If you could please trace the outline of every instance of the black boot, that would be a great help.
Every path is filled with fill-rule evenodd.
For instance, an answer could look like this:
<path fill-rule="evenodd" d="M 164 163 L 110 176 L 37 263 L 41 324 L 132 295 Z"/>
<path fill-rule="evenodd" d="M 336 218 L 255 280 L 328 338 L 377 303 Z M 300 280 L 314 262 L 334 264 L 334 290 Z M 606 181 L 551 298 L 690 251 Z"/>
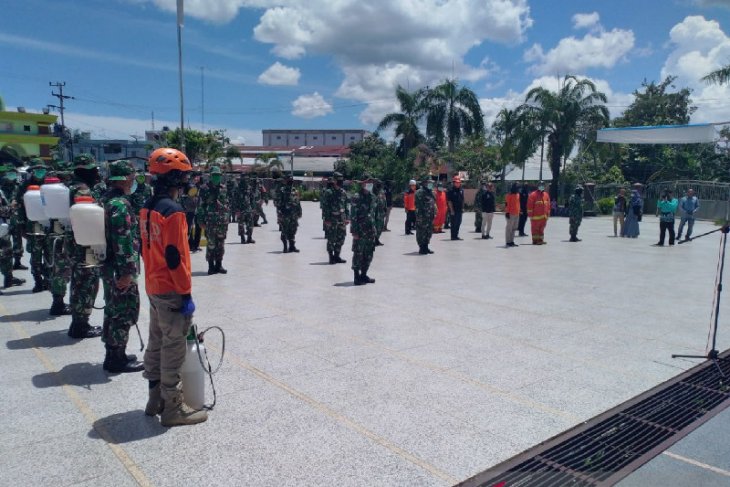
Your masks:
<path fill-rule="evenodd" d="M 334 252 L 332 251 L 328 251 L 329 260 L 329 264 L 331 265 L 336 263 L 335 261 Z"/>
<path fill-rule="evenodd" d="M 35 279 L 35 285 L 33 289 L 32 288 L 32 293 L 37 293 L 42 292 L 47 289 L 46 288 L 44 281 L 42 277 L 34 277 Z"/>
<path fill-rule="evenodd" d="M 357 286 L 365 284 L 358 269 L 355 269 L 354 272 L 354 285 Z"/>
<path fill-rule="evenodd" d="M 376 239 L 375 245 L 378 246 L 383 246 L 384 244 L 378 239 L 380 238 Z"/>
<path fill-rule="evenodd" d="M 337 252 L 333 252 L 334 257 L 334 261 L 336 264 L 339 263 L 346 263 L 347 261 L 343 259 L 341 259 L 340 255 L 340 251 L 335 251 Z"/>
<path fill-rule="evenodd" d="M 281 240 L 283 244 L 283 253 L 288 253 L 289 251 L 288 247 L 288 243 L 285 237 L 282 234 L 281 239 Z"/>
<path fill-rule="evenodd" d="M 425 247 L 426 252 L 429 254 L 433 254 L 435 252 L 431 250 L 428 246 L 427 244 Z"/>
<path fill-rule="evenodd" d="M 20 257 L 15 257 L 14 263 L 13 270 L 28 270 L 28 267 L 23 265 L 22 265 Z"/>
<path fill-rule="evenodd" d="M 361 279 L 364 284 L 373 283 L 375 283 L 375 279 L 370 278 L 367 274 L 368 269 L 367 267 L 362 269 L 361 275 Z"/>
<path fill-rule="evenodd" d="M 133 360 L 128 360 L 129 356 L 126 355 L 125 348 L 119 347 L 106 347 L 106 353 L 103 365 L 103 369 L 111 373 L 125 373 L 138 372 L 144 370 L 144 365 L 136 360 L 136 356 Z"/>
<path fill-rule="evenodd" d="M 241 244 L 246 244 L 247 242 L 246 243 L 246 238 L 243 234 L 242 236 L 241 234 L 240 239 Z"/>
<path fill-rule="evenodd" d="M 210 260 L 208 263 L 208 275 L 212 275 L 216 273 L 217 273 L 216 267 L 214 261 Z"/>
<path fill-rule="evenodd" d="M 63 296 L 59 295 L 53 295 L 53 300 L 52 305 L 50 309 L 49 314 L 53 316 L 70 315 L 71 313 L 70 307 L 64 302 Z"/>
<path fill-rule="evenodd" d="M 256 243 L 252 238 L 252 230 L 249 230 L 247 233 L 247 243 L 251 244 L 255 244 Z"/>
<path fill-rule="evenodd" d="M 422 255 L 426 255 L 428 253 L 423 245 L 420 245 L 419 248 L 419 254 Z"/>
<path fill-rule="evenodd" d="M 217 259 L 215 266 L 217 274 L 218 273 L 223 274 L 227 274 L 227 270 L 226 269 L 222 267 L 222 259 L 218 260 Z"/>
<path fill-rule="evenodd" d="M 14 286 L 19 286 L 25 283 L 25 279 L 14 278 L 11 273 L 4 276 L 4 287 L 7 288 Z"/>
<path fill-rule="evenodd" d="M 68 331 L 68 336 L 76 339 L 93 338 L 101 336 L 102 332 L 101 327 L 94 326 L 90 326 L 88 322 L 72 321 Z"/>
<path fill-rule="evenodd" d="M 298 253 L 299 251 L 300 250 L 295 247 L 295 242 L 292 238 L 290 241 L 289 239 L 289 252 L 294 252 Z"/>

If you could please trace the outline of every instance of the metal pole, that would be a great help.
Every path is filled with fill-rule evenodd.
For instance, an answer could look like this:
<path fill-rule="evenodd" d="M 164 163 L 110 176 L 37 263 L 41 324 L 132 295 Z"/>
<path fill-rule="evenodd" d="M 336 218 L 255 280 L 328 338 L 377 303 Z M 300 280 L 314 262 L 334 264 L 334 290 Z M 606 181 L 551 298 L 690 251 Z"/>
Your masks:
<path fill-rule="evenodd" d="M 177 27 L 178 60 L 179 68 L 179 79 L 180 101 L 180 126 L 181 130 L 180 145 L 181 151 L 185 153 L 184 115 L 184 107 L 183 84 L 183 76 L 182 53 L 182 33 L 181 35 L 182 27 L 181 22 L 178 22 Z"/>

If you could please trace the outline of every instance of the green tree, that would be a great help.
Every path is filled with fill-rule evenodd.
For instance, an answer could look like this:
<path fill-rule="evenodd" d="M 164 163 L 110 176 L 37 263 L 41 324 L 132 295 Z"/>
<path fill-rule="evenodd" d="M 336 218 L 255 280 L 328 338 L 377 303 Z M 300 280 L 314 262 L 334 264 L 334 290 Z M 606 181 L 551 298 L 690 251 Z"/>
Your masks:
<path fill-rule="evenodd" d="M 193 164 L 201 164 L 206 165 L 217 160 L 217 159 L 225 156 L 225 147 L 230 144 L 230 140 L 225 134 L 225 130 L 211 130 L 204 132 L 193 129 L 184 129 L 185 145 L 185 153 Z M 177 149 L 181 149 L 181 132 L 179 128 L 174 129 L 176 130 L 166 132 L 166 145 Z"/>
<path fill-rule="evenodd" d="M 465 87 L 460 87 L 456 79 L 447 79 L 443 83 L 428 91 L 424 100 L 427 120 L 427 134 L 439 148 L 445 145 L 449 154 L 453 154 L 458 144 L 464 136 L 479 136 L 484 134 L 484 125 L 483 114 L 476 95 L 473 91 Z"/>
<path fill-rule="evenodd" d="M 551 199 L 557 199 L 560 180 L 561 165 L 571 152 L 578 141 L 582 144 L 595 137 L 595 128 L 608 125 L 609 117 L 605 94 L 597 90 L 593 82 L 587 79 L 579 80 L 574 76 L 565 76 L 559 90 L 555 92 L 540 87 L 530 90 L 521 109 L 532 114 L 533 119 L 541 120 L 544 124 L 544 131 L 547 136 L 548 154 L 553 179 L 550 189 Z"/>
<path fill-rule="evenodd" d="M 424 102 L 427 91 L 423 89 L 409 92 L 399 85 L 396 90 L 396 97 L 400 106 L 400 112 L 389 113 L 382 119 L 377 128 L 378 132 L 384 130 L 391 126 L 395 126 L 394 132 L 396 137 L 400 139 L 398 147 L 398 155 L 402 157 L 406 157 L 411 149 L 417 146 L 425 140 L 419 128 L 419 124 L 425 113 L 425 107 Z"/>
<path fill-rule="evenodd" d="M 465 139 L 456 149 L 452 155 L 453 159 L 453 166 L 455 171 L 466 171 L 469 175 L 469 179 L 475 181 L 486 178 L 503 169 L 503 165 L 501 155 L 501 147 L 497 145 L 489 145 L 483 136 L 475 136 Z"/>
<path fill-rule="evenodd" d="M 709 84 L 717 84 L 721 85 L 730 82 L 730 63 L 718 69 L 713 71 L 701 78 L 701 80 Z"/>

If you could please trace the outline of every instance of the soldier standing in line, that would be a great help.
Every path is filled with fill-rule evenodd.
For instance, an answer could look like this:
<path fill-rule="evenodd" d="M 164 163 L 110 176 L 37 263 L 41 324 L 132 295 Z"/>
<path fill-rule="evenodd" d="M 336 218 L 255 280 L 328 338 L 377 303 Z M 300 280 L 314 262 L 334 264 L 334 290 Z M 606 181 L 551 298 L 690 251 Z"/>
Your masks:
<path fill-rule="evenodd" d="M 428 178 L 424 178 L 420 187 L 416 193 L 415 197 L 416 211 L 416 237 L 419 248 L 419 254 L 424 255 L 431 254 L 434 252 L 428 248 L 432 235 L 436 204 L 433 193 L 433 182 Z"/>
<path fill-rule="evenodd" d="M 39 186 L 43 184 L 45 177 L 48 168 L 43 160 L 39 158 L 34 158 L 29 161 L 30 178 L 18 188 L 16 199 L 18 207 L 18 223 L 23 229 L 23 233 L 27 242 L 26 250 L 30 253 L 31 273 L 35 282 L 32 292 L 37 293 L 48 289 L 48 284 L 45 279 L 46 275 L 43 258 L 44 250 L 46 243 L 46 236 L 44 232 L 34 233 L 35 223 L 28 220 L 25 207 L 24 196 L 29 186 L 34 185 Z"/>
<path fill-rule="evenodd" d="M 71 315 L 71 309 L 64 301 L 71 275 L 71 268 L 67 253 L 68 245 L 66 241 L 67 233 L 61 222 L 51 219 L 46 241 L 45 253 L 44 258 L 47 264 L 48 283 L 53 299 L 49 314 L 52 316 Z M 56 176 L 45 179 L 47 183 L 63 182 L 66 186 L 70 177 L 70 173 L 63 165 L 59 164 L 61 170 L 50 173 Z"/>
<path fill-rule="evenodd" d="M 9 229 L 12 239 L 12 254 L 14 258 L 13 270 L 28 270 L 27 266 L 22 265 L 21 260 L 23 254 L 22 235 L 22 228 L 18 221 L 18 215 L 16 197 L 19 185 L 18 180 L 18 173 L 14 166 L 6 164 L 4 173 L 0 179 L 0 191 L 5 197 L 12 207 L 12 215 L 9 222 Z"/>
<path fill-rule="evenodd" d="M 135 177 L 136 185 L 135 189 L 128 197 L 133 212 L 135 216 L 138 216 L 146 201 L 152 197 L 152 188 L 146 181 L 146 175 L 143 170 L 139 170 Z"/>
<path fill-rule="evenodd" d="M 373 187 L 373 194 L 376 199 L 376 210 L 375 214 L 376 236 L 375 246 L 380 246 L 385 245 L 380 241 L 380 237 L 384 231 L 386 214 L 387 214 L 387 203 L 386 198 L 382 190 L 382 183 L 379 179 L 375 179 Z"/>
<path fill-rule="evenodd" d="M 235 179 L 232 174 L 225 174 L 226 189 L 227 193 L 230 203 L 236 200 L 238 191 L 237 185 Z M 229 223 L 233 223 L 237 222 L 237 216 L 234 211 L 229 211 Z"/>
<path fill-rule="evenodd" d="M 373 183 L 366 174 L 360 182 L 360 189 L 353 197 L 351 201 L 351 225 L 350 230 L 353 240 L 352 248 L 353 252 L 352 268 L 354 272 L 354 282 L 356 286 L 375 282 L 375 279 L 370 278 L 367 274 L 374 254 L 376 237 L 375 216 L 376 201 L 372 193 Z"/>
<path fill-rule="evenodd" d="M 577 186 L 574 193 L 569 200 L 569 220 L 570 242 L 579 242 L 582 240 L 577 238 L 577 233 L 583 217 L 583 210 L 582 195 L 583 189 L 581 186 Z"/>
<path fill-rule="evenodd" d="M 327 248 L 330 264 L 344 263 L 347 261 L 340 258 L 340 253 L 346 237 L 347 225 L 349 223 L 350 215 L 348 195 L 342 187 L 344 181 L 341 173 L 335 171 L 334 179 L 327 189 L 323 192 L 322 201 L 322 208 L 325 231 L 327 242 Z"/>
<path fill-rule="evenodd" d="M 207 185 L 200 193 L 200 201 L 197 216 L 200 226 L 206 233 L 207 239 L 206 258 L 208 262 L 208 275 L 219 273 L 226 274 L 227 270 L 222 267 L 222 262 L 224 254 L 229 218 L 229 199 L 226 188 L 222 180 L 222 172 L 219 166 L 213 166 L 210 170 L 210 179 Z"/>
<path fill-rule="evenodd" d="M 484 193 L 487 190 L 485 181 L 481 180 L 479 182 L 479 188 L 475 195 L 473 207 L 474 207 L 475 219 L 475 233 L 482 233 L 482 228 L 483 218 L 481 204 L 482 198 Z"/>
<path fill-rule="evenodd" d="M 256 244 L 252 237 L 253 229 L 255 224 L 256 212 L 256 192 L 255 181 L 251 180 L 250 175 L 246 174 L 242 176 L 236 191 L 235 198 L 233 201 L 233 208 L 237 214 L 236 216 L 238 223 L 238 233 L 241 240 L 241 244 Z"/>
<path fill-rule="evenodd" d="M 0 191 L 0 272 L 4 277 L 4 288 L 24 284 L 24 280 L 13 277 L 13 250 L 12 245 L 11 222 L 15 214 L 15 210 L 10 199 L 6 197 L 3 191 Z M 10 169 L 4 165 L 0 167 L 0 178 L 5 178 L 5 175 L 10 172 Z"/>
<path fill-rule="evenodd" d="M 268 223 L 263 209 L 263 205 L 265 202 L 268 206 L 269 197 L 268 192 L 261 178 L 256 177 L 256 185 L 258 194 L 258 198 L 256 204 L 257 212 L 255 220 L 255 226 L 260 226 L 257 219 L 261 218 L 264 225 Z"/>
<path fill-rule="evenodd" d="M 99 286 L 100 271 L 98 267 L 91 267 L 86 264 L 86 248 L 75 243 L 73 231 L 70 225 L 66 228 L 67 235 L 65 240 L 68 244 L 67 254 L 71 263 L 71 294 L 70 299 L 72 320 L 68 332 L 69 337 L 80 339 L 97 337 L 101 335 L 101 327 L 89 325 L 89 321 L 98 292 Z M 101 188 L 99 171 L 94 157 L 90 154 L 81 154 L 74 158 L 74 170 L 72 182 L 69 187 L 70 191 L 70 201 L 73 205 L 77 196 L 93 196 L 96 189 Z"/>
<path fill-rule="evenodd" d="M 107 255 L 104 265 L 105 269 L 104 275 L 109 289 L 109 297 L 105 306 L 105 317 L 102 336 L 106 352 L 102 369 L 112 373 L 138 372 L 144 369 L 143 364 L 137 361 L 137 356 L 126 354 L 130 327 L 136 325 L 139 315 L 140 300 L 137 282 L 140 246 L 138 220 L 128 199 L 134 192 L 136 181 L 134 169 L 129 161 L 119 160 L 110 164 L 108 181 L 110 187 L 104 197 L 104 205 L 106 223 Z"/>
<path fill-rule="evenodd" d="M 283 252 L 300 252 L 295 246 L 295 238 L 298 227 L 298 221 L 302 215 L 302 210 L 297 190 L 293 186 L 294 181 L 293 175 L 289 174 L 285 177 L 284 184 L 278 187 L 276 197 L 277 214 L 281 232 L 281 240 L 283 244 Z"/>

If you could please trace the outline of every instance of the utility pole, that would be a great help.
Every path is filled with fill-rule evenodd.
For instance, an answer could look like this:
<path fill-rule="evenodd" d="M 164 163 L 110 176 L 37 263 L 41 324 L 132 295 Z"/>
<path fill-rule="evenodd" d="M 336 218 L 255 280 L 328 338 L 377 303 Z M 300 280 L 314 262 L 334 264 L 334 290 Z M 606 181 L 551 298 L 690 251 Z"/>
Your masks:
<path fill-rule="evenodd" d="M 63 94 L 63 89 L 66 83 L 64 82 L 57 82 L 55 83 L 49 82 L 49 86 L 58 88 L 60 93 L 57 93 L 52 90 L 52 96 L 59 98 L 59 106 L 48 105 L 51 107 L 56 108 L 59 110 L 61 118 L 61 131 L 62 139 L 66 139 L 64 145 L 68 144 L 70 148 L 71 156 L 73 155 L 73 142 L 72 137 L 66 138 L 66 130 L 64 114 L 65 109 L 64 102 L 67 99 L 75 99 L 75 97 L 66 95 Z"/>
<path fill-rule="evenodd" d="M 204 82 L 204 74 L 205 66 L 200 66 L 201 74 L 201 123 L 202 131 L 205 131 L 205 100 L 204 93 L 205 95 Z"/>
<path fill-rule="evenodd" d="M 183 153 L 185 152 L 184 114 L 183 66 L 182 47 L 182 29 L 184 22 L 184 0 L 177 0 L 177 37 L 178 57 L 179 79 L 180 103 L 180 148 Z"/>

